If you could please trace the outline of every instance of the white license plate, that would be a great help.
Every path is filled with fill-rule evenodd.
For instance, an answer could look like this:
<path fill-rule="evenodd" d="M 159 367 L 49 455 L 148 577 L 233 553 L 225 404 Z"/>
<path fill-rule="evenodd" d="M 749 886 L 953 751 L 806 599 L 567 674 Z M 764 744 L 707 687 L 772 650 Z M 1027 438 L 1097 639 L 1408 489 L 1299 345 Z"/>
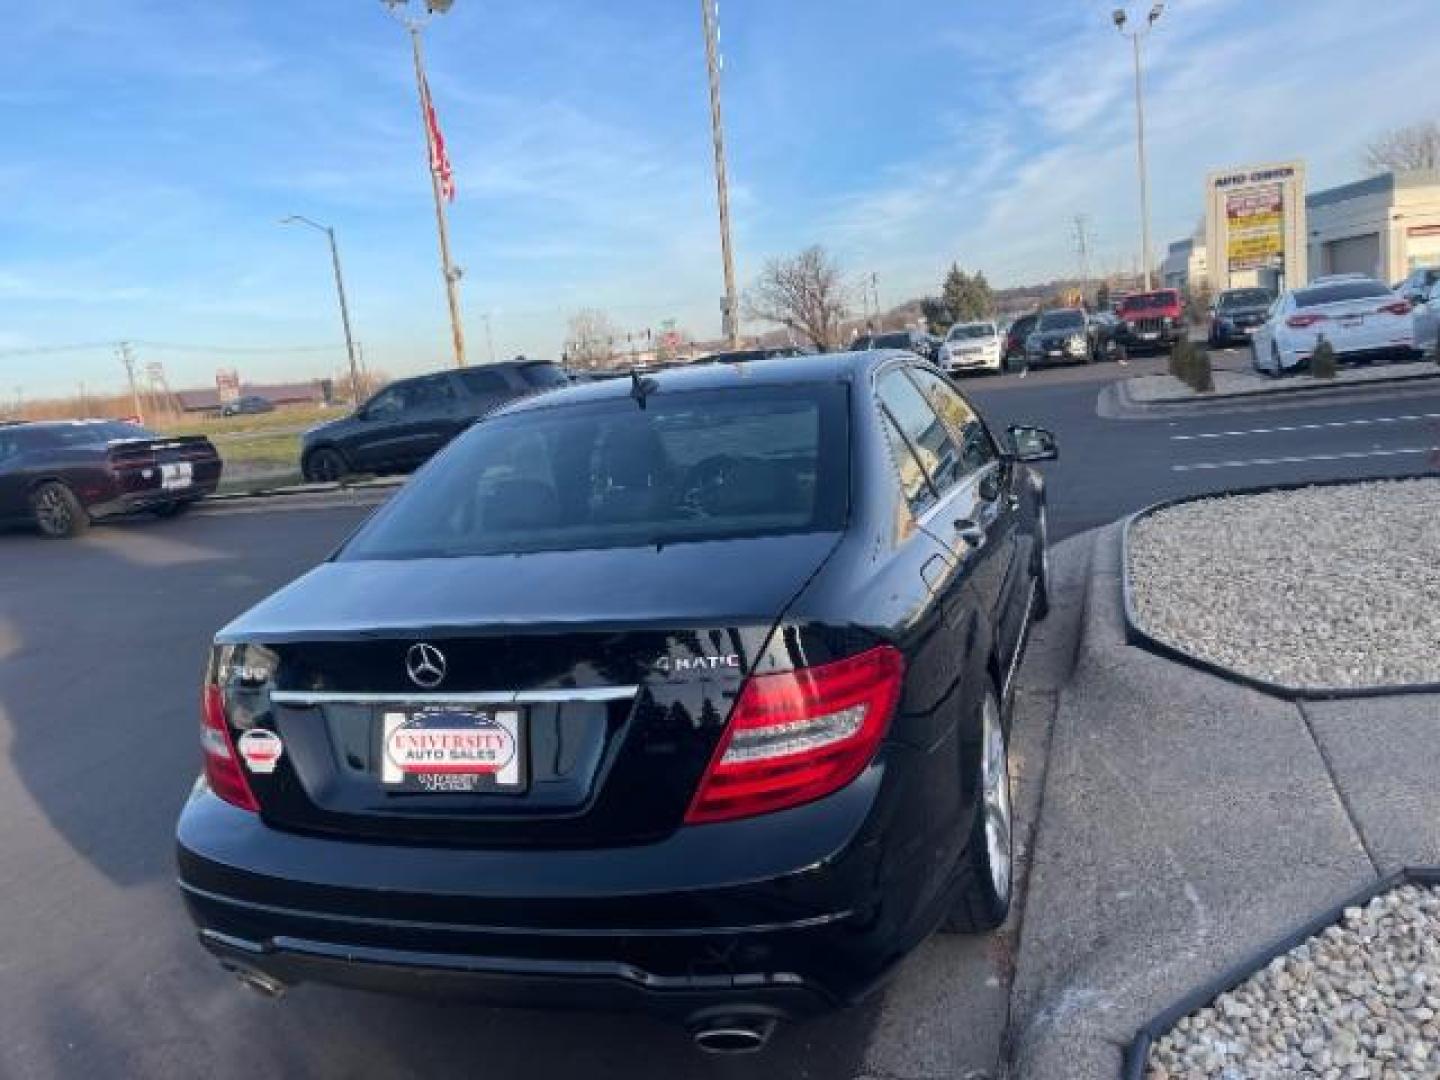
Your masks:
<path fill-rule="evenodd" d="M 1346 328 L 1351 328 L 1363 325 L 1364 319 L 1364 315 L 1350 315 L 1339 318 L 1339 326 Z"/>
<path fill-rule="evenodd" d="M 1243 332 L 1247 335 L 1253 336 L 1257 332 L 1259 328 L 1255 326 L 1252 326 L 1243 328 Z"/>
<path fill-rule="evenodd" d="M 169 491 L 187 488 L 193 484 L 193 465 L 187 462 L 179 463 L 160 464 L 161 490 Z"/>
<path fill-rule="evenodd" d="M 1159 332 L 1143 332 L 1140 336 L 1142 340 L 1149 341 L 1159 340 Z"/>
<path fill-rule="evenodd" d="M 384 712 L 381 727 L 381 782 L 387 789 L 432 792 L 522 791 L 527 783 L 521 713 L 514 709 L 491 710 L 438 706 L 432 708 Z"/>

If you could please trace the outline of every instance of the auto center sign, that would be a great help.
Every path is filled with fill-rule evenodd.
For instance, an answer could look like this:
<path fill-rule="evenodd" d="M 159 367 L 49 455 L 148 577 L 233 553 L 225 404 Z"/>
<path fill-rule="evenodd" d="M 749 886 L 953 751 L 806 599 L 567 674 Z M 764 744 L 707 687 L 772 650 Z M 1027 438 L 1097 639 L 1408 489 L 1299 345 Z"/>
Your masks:
<path fill-rule="evenodd" d="M 1211 173 L 1207 180 L 1207 247 L 1214 290 L 1253 284 L 1272 286 L 1301 284 L 1307 279 L 1304 165 L 1301 161 L 1223 170 Z"/>

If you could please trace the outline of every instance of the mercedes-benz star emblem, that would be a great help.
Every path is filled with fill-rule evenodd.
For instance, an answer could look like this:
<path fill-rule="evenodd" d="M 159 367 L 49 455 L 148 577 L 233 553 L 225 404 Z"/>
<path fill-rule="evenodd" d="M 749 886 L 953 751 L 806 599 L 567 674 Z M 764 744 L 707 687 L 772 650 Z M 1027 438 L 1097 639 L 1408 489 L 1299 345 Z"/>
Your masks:
<path fill-rule="evenodd" d="M 406 669 L 412 681 L 418 686 L 425 689 L 434 689 L 444 680 L 446 672 L 446 661 L 444 656 L 436 646 L 421 642 L 411 646 L 406 655 Z"/>

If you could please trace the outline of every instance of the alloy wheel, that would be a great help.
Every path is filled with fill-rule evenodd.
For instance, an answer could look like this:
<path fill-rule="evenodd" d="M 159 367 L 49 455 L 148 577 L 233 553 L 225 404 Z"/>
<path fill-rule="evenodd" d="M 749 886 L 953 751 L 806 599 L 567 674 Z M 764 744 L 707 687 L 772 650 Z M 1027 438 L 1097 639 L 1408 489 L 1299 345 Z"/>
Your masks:
<path fill-rule="evenodd" d="M 985 839 L 992 887 L 997 898 L 1008 902 L 1011 888 L 1013 817 L 1006 741 L 997 703 L 993 695 L 987 695 L 982 714 L 982 750 L 981 773 Z"/>
<path fill-rule="evenodd" d="M 36 517 L 41 529 L 50 535 L 61 536 L 67 534 L 73 525 L 72 511 L 63 489 L 54 484 L 49 484 L 37 493 L 34 504 Z"/>

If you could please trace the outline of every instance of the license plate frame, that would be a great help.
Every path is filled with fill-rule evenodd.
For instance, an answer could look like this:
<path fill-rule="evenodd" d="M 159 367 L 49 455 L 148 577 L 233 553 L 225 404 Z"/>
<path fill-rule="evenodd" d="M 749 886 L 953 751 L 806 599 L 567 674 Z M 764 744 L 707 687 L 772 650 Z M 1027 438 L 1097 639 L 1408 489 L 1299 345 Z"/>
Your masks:
<path fill-rule="evenodd" d="M 380 712 L 377 723 L 378 741 L 377 779 L 383 791 L 397 794 L 522 795 L 529 789 L 528 734 L 525 711 L 517 707 L 479 707 L 441 704 L 437 705 L 387 707 Z"/>
<path fill-rule="evenodd" d="M 1338 320 L 1338 325 L 1342 328 L 1351 329 L 1363 326 L 1366 320 L 1363 314 L 1342 315 Z"/>
<path fill-rule="evenodd" d="M 189 462 L 176 462 L 159 464 L 160 486 L 163 491 L 185 490 L 194 484 L 193 464 Z"/>

